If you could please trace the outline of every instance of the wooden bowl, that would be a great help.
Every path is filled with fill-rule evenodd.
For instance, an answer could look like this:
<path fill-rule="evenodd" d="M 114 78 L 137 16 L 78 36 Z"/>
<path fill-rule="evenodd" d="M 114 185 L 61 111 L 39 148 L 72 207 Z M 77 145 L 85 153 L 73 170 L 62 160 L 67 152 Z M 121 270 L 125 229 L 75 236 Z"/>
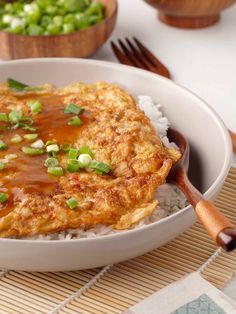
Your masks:
<path fill-rule="evenodd" d="M 118 5 L 117 4 L 117 0 L 100 0 L 105 6 L 105 19 L 99 23 L 89 27 L 86 29 L 67 34 L 44 36 L 34 36 L 14 34 L 0 31 L 0 58 L 5 60 L 14 59 L 48 57 L 87 57 L 94 53 L 108 38 L 111 34 L 114 28 L 116 22 Z"/>
<path fill-rule="evenodd" d="M 158 16 L 160 20 L 166 24 L 177 27 L 182 28 L 200 28 L 209 26 L 218 22 L 220 16 L 220 12 L 231 5 L 236 2 L 236 0 L 143 0 L 160 11 L 159 12 Z"/>

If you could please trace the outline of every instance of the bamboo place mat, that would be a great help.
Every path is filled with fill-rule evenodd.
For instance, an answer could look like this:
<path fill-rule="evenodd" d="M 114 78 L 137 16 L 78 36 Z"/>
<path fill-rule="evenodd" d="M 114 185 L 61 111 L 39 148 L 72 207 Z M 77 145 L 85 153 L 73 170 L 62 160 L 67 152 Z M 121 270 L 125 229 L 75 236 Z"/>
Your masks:
<path fill-rule="evenodd" d="M 203 277 L 218 288 L 223 288 L 236 272 L 236 252 L 230 253 L 224 253 L 215 246 L 199 223 L 196 223 L 193 227 L 166 245 L 142 256 L 114 265 L 110 265 L 103 268 L 81 271 L 50 273 L 44 273 L 12 271 L 0 271 L 0 314 L 36 314 L 40 313 L 55 314 L 72 314 L 76 313 L 85 314 L 118 314 L 155 292 L 171 283 L 196 270 L 200 271 Z M 225 184 L 215 203 L 232 222 L 236 224 L 236 168 L 231 168 Z"/>

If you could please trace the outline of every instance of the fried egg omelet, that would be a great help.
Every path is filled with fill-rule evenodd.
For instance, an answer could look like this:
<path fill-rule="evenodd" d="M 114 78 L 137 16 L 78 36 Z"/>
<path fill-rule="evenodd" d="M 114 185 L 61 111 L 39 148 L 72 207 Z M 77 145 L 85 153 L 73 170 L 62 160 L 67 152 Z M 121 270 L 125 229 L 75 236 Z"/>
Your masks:
<path fill-rule="evenodd" d="M 82 228 L 86 230 L 99 224 L 112 225 L 114 229 L 126 229 L 131 227 L 147 216 L 151 215 L 159 202 L 153 198 L 155 191 L 165 180 L 174 162 L 179 156 L 179 152 L 172 150 L 171 154 L 163 145 L 149 119 L 138 107 L 133 97 L 115 85 L 100 82 L 92 85 L 76 83 L 63 88 L 55 88 L 49 84 L 38 89 L 26 90 L 22 92 L 10 90 L 6 82 L 0 85 L 1 148 L 0 153 L 1 168 L 0 173 L 0 193 L 2 198 L 0 205 L 0 237 L 16 237 L 59 232 L 69 229 Z M 76 170 L 68 171 L 68 151 L 62 151 L 63 144 L 78 152 L 81 147 L 87 147 L 91 152 L 92 159 L 98 163 L 110 167 L 106 173 L 87 167 L 80 167 Z M 49 174 L 45 162 L 48 158 L 57 162 L 60 173 Z M 68 104 L 73 104 L 75 108 L 82 108 L 80 114 L 75 118 L 75 112 L 64 113 Z M 40 110 L 34 112 L 29 105 L 33 101 L 41 105 Z M 47 144 L 59 148 L 52 153 L 47 148 Z M 75 200 L 75 206 L 68 206 L 70 199 Z M 78 119 L 82 122 L 75 124 L 69 122 Z M 13 138 L 20 140 L 13 143 Z"/>

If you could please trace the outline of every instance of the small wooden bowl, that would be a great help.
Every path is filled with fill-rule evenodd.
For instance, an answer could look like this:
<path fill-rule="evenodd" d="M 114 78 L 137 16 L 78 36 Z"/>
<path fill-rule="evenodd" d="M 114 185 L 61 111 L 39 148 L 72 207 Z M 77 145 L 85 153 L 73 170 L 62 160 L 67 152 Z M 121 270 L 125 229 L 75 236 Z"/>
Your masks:
<path fill-rule="evenodd" d="M 105 19 L 99 23 L 89 27 L 86 29 L 67 34 L 44 36 L 34 36 L 13 34 L 1 31 L 0 32 L 0 58 L 6 60 L 27 58 L 50 57 L 87 57 L 94 53 L 108 38 L 111 34 L 114 28 L 116 22 L 118 6 L 117 0 L 99 0 L 105 5 Z"/>
<path fill-rule="evenodd" d="M 166 24 L 176 27 L 183 28 L 200 28 L 209 26 L 218 22 L 220 16 L 220 12 L 231 5 L 236 2 L 236 0 L 143 0 L 160 11 L 159 12 L 158 16 L 160 20 Z"/>

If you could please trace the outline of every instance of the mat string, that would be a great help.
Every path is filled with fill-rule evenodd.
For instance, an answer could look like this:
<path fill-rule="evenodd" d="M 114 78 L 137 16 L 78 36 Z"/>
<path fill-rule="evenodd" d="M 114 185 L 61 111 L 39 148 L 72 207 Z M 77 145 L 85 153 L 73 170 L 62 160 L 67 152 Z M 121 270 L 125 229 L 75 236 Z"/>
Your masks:
<path fill-rule="evenodd" d="M 208 267 L 222 251 L 222 249 L 220 246 L 206 261 L 206 262 L 196 271 L 200 273 L 204 271 L 206 267 Z"/>
<path fill-rule="evenodd" d="M 77 291 L 73 293 L 67 298 L 60 303 L 53 309 L 49 312 L 47 313 L 50 314 L 55 314 L 60 310 L 64 308 L 69 303 L 76 298 L 80 297 L 82 294 L 92 286 L 112 267 L 112 264 L 111 264 L 104 267 L 93 277 L 81 288 Z M 82 313 L 78 312 L 76 313 L 80 314 Z"/>

